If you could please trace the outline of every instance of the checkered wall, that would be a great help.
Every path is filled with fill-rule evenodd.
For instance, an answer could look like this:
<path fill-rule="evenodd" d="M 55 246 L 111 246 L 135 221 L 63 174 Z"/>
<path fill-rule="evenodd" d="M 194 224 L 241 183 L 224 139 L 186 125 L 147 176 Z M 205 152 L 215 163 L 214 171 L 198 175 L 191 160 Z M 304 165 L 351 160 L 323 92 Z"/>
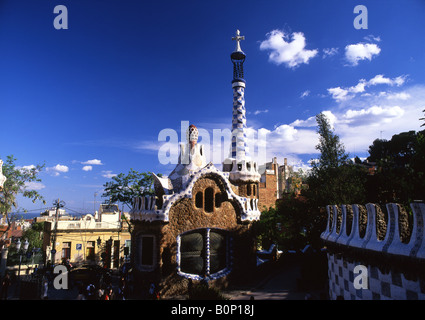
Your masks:
<path fill-rule="evenodd" d="M 363 263 L 349 262 L 338 256 L 328 252 L 329 299 L 336 300 L 341 298 L 345 300 L 425 300 L 425 281 L 421 280 L 409 280 L 405 278 L 404 274 L 392 271 L 385 273 L 378 268 L 373 266 L 367 266 L 368 284 L 367 289 L 355 289 L 354 284 L 354 278 L 360 274 L 354 272 L 355 266 Z"/>

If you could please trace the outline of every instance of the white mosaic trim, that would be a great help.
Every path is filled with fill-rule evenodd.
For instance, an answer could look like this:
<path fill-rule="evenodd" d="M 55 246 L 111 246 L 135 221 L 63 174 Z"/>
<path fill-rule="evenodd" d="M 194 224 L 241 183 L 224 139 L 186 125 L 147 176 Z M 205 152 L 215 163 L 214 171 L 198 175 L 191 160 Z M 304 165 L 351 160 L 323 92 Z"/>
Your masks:
<path fill-rule="evenodd" d="M 342 213 L 341 229 L 337 233 L 337 205 L 327 206 L 328 216 L 328 220 L 326 230 L 321 234 L 321 238 L 326 241 L 357 248 L 414 258 L 425 259 L 425 230 L 424 226 L 425 218 L 425 203 L 413 203 L 410 205 L 413 212 L 413 227 L 409 243 L 402 243 L 400 239 L 399 221 L 400 207 L 397 203 L 391 203 L 386 205 L 388 215 L 387 230 L 384 240 L 379 240 L 377 236 L 376 227 L 376 205 L 370 203 L 366 205 L 367 213 L 367 225 L 365 235 L 360 238 L 359 225 L 359 205 L 352 205 L 353 211 L 353 218 L 351 230 L 347 231 L 346 224 L 347 218 L 346 205 L 341 205 Z M 333 213 L 333 218 L 330 222 L 331 210 Z"/>
<path fill-rule="evenodd" d="M 261 212 L 258 209 L 258 199 L 249 199 L 245 197 L 241 197 L 234 193 L 234 192 L 229 181 L 229 172 L 220 172 L 211 162 L 207 166 L 195 172 L 189 172 L 190 177 L 187 183 L 183 188 L 181 192 L 169 195 L 163 195 L 163 204 L 162 208 L 156 208 L 156 196 L 137 197 L 133 199 L 133 206 L 129 213 L 132 220 L 149 221 L 160 221 L 169 222 L 169 212 L 173 204 L 184 198 L 193 198 L 192 191 L 195 182 L 204 176 L 212 174 L 221 178 L 225 188 L 225 191 L 229 200 L 234 200 L 239 207 L 241 212 L 241 221 L 255 221 L 260 219 Z"/>

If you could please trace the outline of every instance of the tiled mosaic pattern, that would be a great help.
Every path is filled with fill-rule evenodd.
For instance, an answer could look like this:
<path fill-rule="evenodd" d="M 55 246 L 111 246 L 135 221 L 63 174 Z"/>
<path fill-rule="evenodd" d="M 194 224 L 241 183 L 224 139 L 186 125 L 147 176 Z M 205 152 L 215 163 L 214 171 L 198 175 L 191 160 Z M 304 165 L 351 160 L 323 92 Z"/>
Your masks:
<path fill-rule="evenodd" d="M 386 274 L 380 271 L 380 269 L 373 266 L 367 266 L 368 272 L 368 289 L 355 289 L 354 284 L 354 279 L 358 274 L 354 274 L 354 267 L 361 263 L 347 262 L 339 258 L 335 255 L 328 253 L 329 298 L 332 300 L 343 298 L 345 300 L 425 300 L 425 281 L 420 280 L 414 281 L 406 279 L 402 273 L 390 272 Z"/>
<path fill-rule="evenodd" d="M 241 86 L 234 86 L 233 91 L 233 107 L 232 130 L 232 152 L 231 157 L 240 160 L 244 159 L 249 156 L 249 152 L 247 144 L 246 129 L 247 128 L 246 121 L 246 114 L 244 94 L 244 84 L 240 82 Z"/>

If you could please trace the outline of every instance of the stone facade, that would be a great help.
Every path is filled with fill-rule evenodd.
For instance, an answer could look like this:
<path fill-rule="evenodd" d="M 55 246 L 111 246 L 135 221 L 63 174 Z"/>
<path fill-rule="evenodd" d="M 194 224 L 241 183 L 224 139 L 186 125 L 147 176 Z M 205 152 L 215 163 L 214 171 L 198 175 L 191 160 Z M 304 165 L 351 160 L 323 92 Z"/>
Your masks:
<path fill-rule="evenodd" d="M 213 189 L 214 198 L 211 213 L 205 210 L 206 201 L 204 196 L 203 205 L 200 209 L 196 202 L 196 197 L 182 199 L 175 203 L 169 213 L 169 223 L 136 221 L 134 231 L 135 261 L 140 260 L 140 242 L 139 237 L 143 235 L 152 235 L 154 239 L 154 248 L 155 266 L 150 270 L 144 270 L 136 266 L 136 272 L 141 280 L 157 283 L 161 291 L 161 296 L 166 296 L 187 293 L 188 279 L 202 280 L 203 276 L 186 274 L 182 276 L 178 259 L 179 254 L 178 241 L 179 236 L 194 230 L 216 229 L 225 232 L 231 242 L 226 250 L 229 257 L 224 276 L 216 279 L 211 278 L 209 282 L 213 286 L 226 287 L 231 280 L 238 281 L 237 274 L 241 277 L 248 275 L 255 268 L 256 258 L 255 245 L 251 223 L 242 223 L 240 217 L 240 208 L 232 201 L 223 197 L 218 202 L 214 200 L 224 194 L 222 183 L 218 177 L 211 176 L 201 178 L 194 184 L 192 194 L 205 194 L 207 189 Z"/>

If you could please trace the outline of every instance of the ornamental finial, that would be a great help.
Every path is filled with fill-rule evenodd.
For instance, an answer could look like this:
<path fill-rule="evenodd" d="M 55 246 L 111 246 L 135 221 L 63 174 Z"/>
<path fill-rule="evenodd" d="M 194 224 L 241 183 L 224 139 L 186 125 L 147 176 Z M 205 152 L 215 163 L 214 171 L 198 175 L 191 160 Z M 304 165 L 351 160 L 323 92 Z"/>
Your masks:
<path fill-rule="evenodd" d="M 236 34 L 235 37 L 231 37 L 233 38 L 231 39 L 236 41 L 236 47 L 235 51 L 238 52 L 242 52 L 240 45 L 240 41 L 243 40 L 245 40 L 245 37 L 244 36 L 240 36 L 240 31 L 238 30 L 236 30 Z"/>

